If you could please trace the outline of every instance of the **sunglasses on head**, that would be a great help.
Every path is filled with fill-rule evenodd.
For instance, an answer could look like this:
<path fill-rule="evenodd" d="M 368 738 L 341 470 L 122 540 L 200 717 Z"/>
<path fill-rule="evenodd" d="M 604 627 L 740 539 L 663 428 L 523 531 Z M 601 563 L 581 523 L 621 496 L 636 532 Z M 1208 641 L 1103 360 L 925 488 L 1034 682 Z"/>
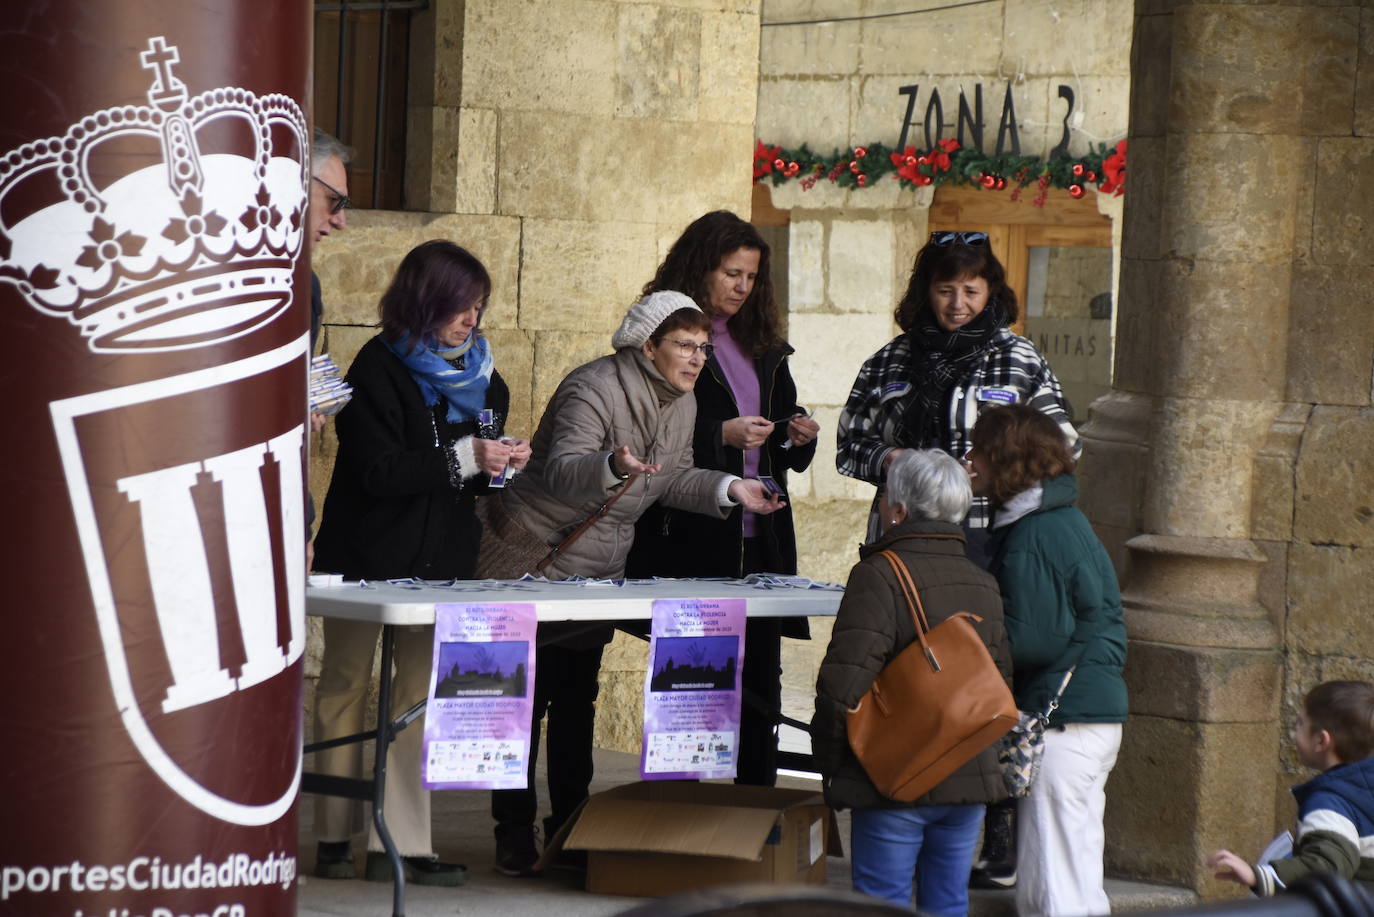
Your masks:
<path fill-rule="evenodd" d="M 313 180 L 319 183 L 329 191 L 332 196 L 330 203 L 329 210 L 331 215 L 337 214 L 351 206 L 351 201 L 348 196 L 340 192 L 329 184 L 316 176 L 312 176 Z"/>
<path fill-rule="evenodd" d="M 929 243 L 942 246 L 955 243 L 972 246 L 984 245 L 988 244 L 988 234 L 983 232 L 945 231 L 931 233 Z"/>

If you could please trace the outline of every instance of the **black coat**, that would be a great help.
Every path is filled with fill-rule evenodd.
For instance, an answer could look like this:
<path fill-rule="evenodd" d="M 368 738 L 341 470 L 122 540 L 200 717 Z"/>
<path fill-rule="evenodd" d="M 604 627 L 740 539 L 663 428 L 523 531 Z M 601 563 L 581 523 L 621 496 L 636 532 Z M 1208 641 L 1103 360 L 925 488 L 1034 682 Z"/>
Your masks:
<path fill-rule="evenodd" d="M 346 375 L 354 397 L 335 418 L 339 447 L 315 545 L 315 569 L 351 578 L 379 579 L 411 576 L 430 579 L 471 578 L 477 558 L 481 528 L 474 512 L 475 497 L 485 486 L 486 476 L 480 473 L 455 486 L 450 477 L 449 446 L 457 440 L 478 433 L 476 422 L 448 423 L 446 401 L 432 407 L 424 404 L 418 386 L 406 368 L 377 335 L 363 346 Z M 509 390 L 499 374 L 493 371 L 485 402 L 496 414 L 496 436 L 501 434 L 509 407 Z"/>
<path fill-rule="evenodd" d="M 769 540 L 772 555 L 779 559 L 778 570 L 760 571 L 743 569 L 743 508 L 737 507 L 724 520 L 655 504 L 637 523 L 634 544 L 627 562 L 627 576 L 720 576 L 737 577 L 754 572 L 795 573 L 797 555 L 791 506 L 757 519 L 759 536 Z M 722 443 L 723 422 L 741 415 L 720 363 L 712 356 L 696 383 L 697 416 L 693 444 L 695 466 L 743 476 L 744 451 Z M 786 358 L 794 351 L 786 344 L 755 360 L 760 382 L 760 409 L 768 419 L 786 418 L 801 411 Z M 788 472 L 806 470 L 815 454 L 816 441 L 801 447 L 781 448 L 787 440 L 787 423 L 779 423 L 760 453 L 759 474 L 771 476 L 786 493 Z M 783 632 L 789 636 L 806 636 L 804 620 L 799 631 L 794 626 Z"/>
<path fill-rule="evenodd" d="M 323 308 L 321 287 L 317 276 L 312 270 L 311 277 L 311 310 L 310 333 L 310 354 L 313 359 L 322 321 Z M 316 509 L 312 495 L 307 488 L 306 497 L 307 501 L 306 537 L 309 541 L 316 519 Z"/>

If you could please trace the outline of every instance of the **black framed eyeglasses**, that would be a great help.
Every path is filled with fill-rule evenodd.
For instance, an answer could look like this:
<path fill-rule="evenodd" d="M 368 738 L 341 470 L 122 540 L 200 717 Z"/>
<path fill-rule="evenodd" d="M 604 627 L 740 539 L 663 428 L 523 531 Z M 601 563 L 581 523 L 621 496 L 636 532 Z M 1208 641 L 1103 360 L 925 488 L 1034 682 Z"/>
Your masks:
<path fill-rule="evenodd" d="M 690 359 L 699 351 L 705 359 L 710 359 L 714 352 L 715 348 L 713 344 L 708 342 L 699 344 L 695 342 L 686 340 L 675 340 L 670 342 L 676 347 L 677 351 L 682 357 Z"/>
<path fill-rule="evenodd" d="M 331 215 L 335 215 L 352 206 L 350 198 L 333 187 L 328 183 L 316 176 L 311 175 L 313 180 L 320 183 L 332 196 L 330 203 L 329 211 Z"/>
<path fill-rule="evenodd" d="M 955 243 L 973 246 L 988 245 L 988 234 L 983 232 L 967 231 L 939 231 L 931 233 L 929 243 L 942 246 Z"/>

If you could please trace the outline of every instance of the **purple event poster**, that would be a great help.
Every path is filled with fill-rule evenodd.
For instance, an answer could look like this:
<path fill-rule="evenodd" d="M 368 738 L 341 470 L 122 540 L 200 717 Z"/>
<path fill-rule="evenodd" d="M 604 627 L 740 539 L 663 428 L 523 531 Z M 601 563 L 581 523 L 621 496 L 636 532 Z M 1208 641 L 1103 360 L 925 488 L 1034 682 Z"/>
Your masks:
<path fill-rule="evenodd" d="M 525 788 L 532 712 L 537 618 L 533 603 L 436 604 L 434 667 L 431 676 L 424 732 L 423 783 L 427 789 L 516 789 Z"/>
<path fill-rule="evenodd" d="M 645 728 L 641 755 L 642 779 L 727 778 L 736 776 L 746 609 L 745 599 L 655 600 L 652 612 L 652 634 L 645 692 Z"/>

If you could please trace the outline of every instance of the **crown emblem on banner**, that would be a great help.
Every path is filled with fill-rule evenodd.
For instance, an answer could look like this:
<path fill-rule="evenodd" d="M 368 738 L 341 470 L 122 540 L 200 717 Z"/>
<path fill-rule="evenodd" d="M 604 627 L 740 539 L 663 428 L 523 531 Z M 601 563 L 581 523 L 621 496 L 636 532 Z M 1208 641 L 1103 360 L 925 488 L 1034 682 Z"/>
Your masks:
<path fill-rule="evenodd" d="M 291 303 L 294 266 L 302 250 L 309 175 L 306 119 L 295 101 L 280 93 L 260 96 L 241 88 L 216 88 L 192 97 L 171 69 L 179 60 L 178 50 L 160 36 L 151 38 L 139 62 L 152 73 L 146 106 L 127 105 L 100 110 L 71 125 L 65 134 L 24 144 L 0 159 L 0 280 L 13 286 L 36 309 L 76 324 L 94 351 L 173 350 L 204 346 L 243 335 L 271 321 Z"/>

